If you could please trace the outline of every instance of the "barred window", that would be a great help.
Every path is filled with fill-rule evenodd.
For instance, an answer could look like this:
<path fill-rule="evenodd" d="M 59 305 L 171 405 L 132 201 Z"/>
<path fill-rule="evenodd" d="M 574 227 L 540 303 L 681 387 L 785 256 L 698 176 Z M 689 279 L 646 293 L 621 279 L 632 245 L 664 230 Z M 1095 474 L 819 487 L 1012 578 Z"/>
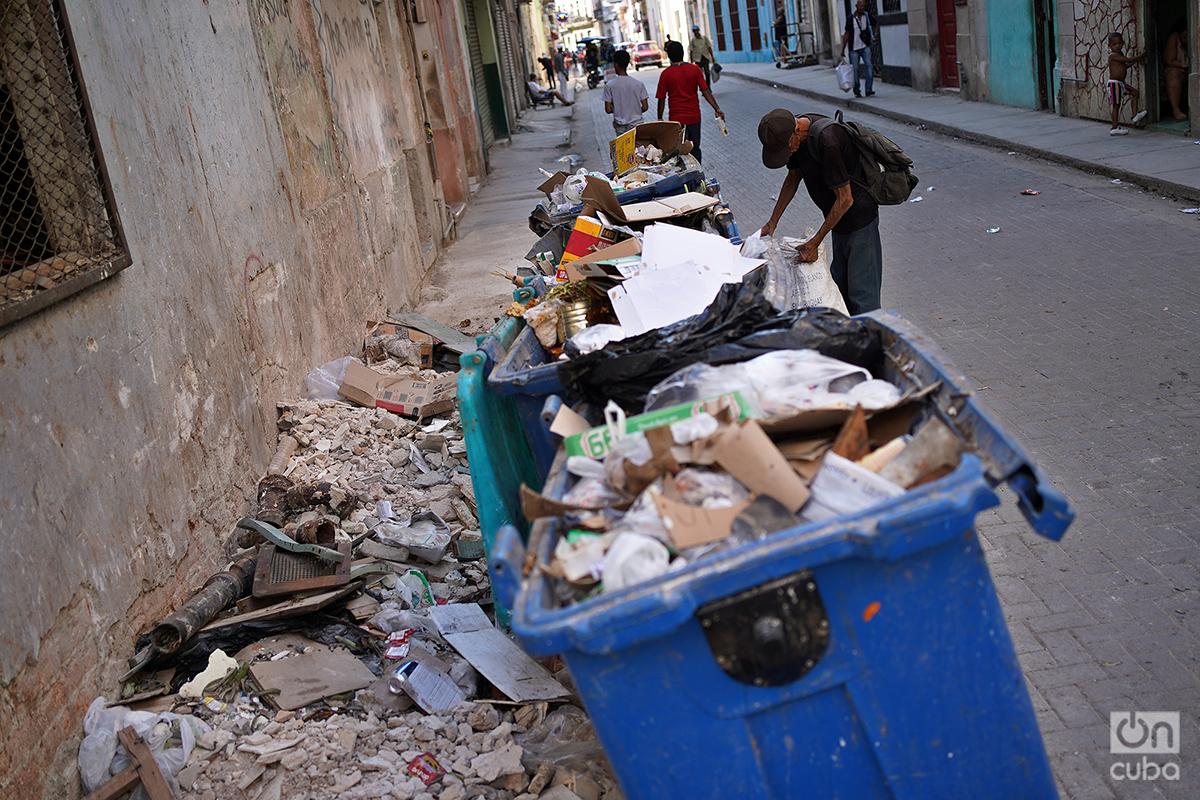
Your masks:
<path fill-rule="evenodd" d="M 901 4 L 901 0 L 882 0 L 882 6 L 881 13 L 898 13 L 902 11 Z"/>
<path fill-rule="evenodd" d="M 0 327 L 23 318 L 122 270 L 131 263 L 99 153 L 85 94 L 78 77 L 75 55 L 60 0 L 0 0 L 0 248 Z"/>

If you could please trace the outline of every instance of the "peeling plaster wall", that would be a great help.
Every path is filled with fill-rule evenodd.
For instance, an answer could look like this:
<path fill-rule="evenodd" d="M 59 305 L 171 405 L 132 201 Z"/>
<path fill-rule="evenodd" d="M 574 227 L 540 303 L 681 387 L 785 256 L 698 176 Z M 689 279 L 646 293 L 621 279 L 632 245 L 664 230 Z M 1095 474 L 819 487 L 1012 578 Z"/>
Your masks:
<path fill-rule="evenodd" d="M 0 561 L 8 571 L 0 589 L 0 785 L 4 797 L 63 798 L 79 795 L 75 760 L 83 712 L 97 693 L 110 693 L 138 634 L 198 588 L 221 558 L 222 543 L 247 505 L 274 446 L 274 401 L 302 395 L 307 371 L 356 347 L 365 317 L 411 305 L 426 270 L 413 220 L 430 217 L 433 189 L 411 60 L 404 50 L 395 0 L 204 0 L 66 0 L 67 12 L 133 262 L 132 268 L 34 316 L 0 330 L 0 437 L 6 457 L 0 464 Z"/>
<path fill-rule="evenodd" d="M 1063 80 L 1060 90 L 1062 114 L 1069 116 L 1102 120 L 1109 118 L 1111 110 L 1106 93 L 1108 74 L 1108 53 L 1107 38 L 1110 33 L 1120 32 L 1126 40 L 1126 53 L 1144 50 L 1145 39 L 1140 28 L 1140 9 L 1136 9 L 1137 0 L 1073 0 L 1069 8 L 1059 5 L 1058 23 L 1067 45 L 1060 39 L 1059 62 L 1060 75 Z M 1125 80 L 1145 95 L 1145 68 L 1141 65 L 1132 65 Z"/>

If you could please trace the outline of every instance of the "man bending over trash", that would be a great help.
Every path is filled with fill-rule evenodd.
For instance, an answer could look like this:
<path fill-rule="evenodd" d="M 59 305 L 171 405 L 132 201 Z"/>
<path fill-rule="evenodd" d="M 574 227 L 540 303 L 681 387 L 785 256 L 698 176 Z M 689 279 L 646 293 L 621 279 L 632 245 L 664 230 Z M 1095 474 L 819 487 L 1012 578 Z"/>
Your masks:
<path fill-rule="evenodd" d="M 882 277 L 882 252 L 879 231 L 878 205 L 865 188 L 858 156 L 848 134 L 837 125 L 830 125 L 821 132 L 814 149 L 809 147 L 808 134 L 810 123 L 823 115 L 809 114 L 797 116 L 784 109 L 776 109 L 763 116 L 757 133 L 763 146 L 762 161 L 768 169 L 777 169 L 786 165 L 788 170 L 771 217 L 762 227 L 763 235 L 771 235 L 803 180 L 806 184 L 809 195 L 826 217 L 814 237 L 797 247 L 801 261 L 810 262 L 817 260 L 819 245 L 829 233 L 833 234 L 831 273 L 852 315 L 879 309 Z"/>

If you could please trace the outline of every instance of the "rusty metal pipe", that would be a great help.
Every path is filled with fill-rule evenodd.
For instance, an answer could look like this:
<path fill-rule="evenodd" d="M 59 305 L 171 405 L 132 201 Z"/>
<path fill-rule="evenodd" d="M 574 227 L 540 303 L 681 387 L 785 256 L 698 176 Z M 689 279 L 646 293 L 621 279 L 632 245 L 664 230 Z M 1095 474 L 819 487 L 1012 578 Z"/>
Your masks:
<path fill-rule="evenodd" d="M 257 550 L 245 554 L 238 559 L 225 571 L 211 576 L 203 588 L 178 610 L 159 623 L 150 633 L 151 643 L 160 653 L 169 654 L 177 650 L 226 607 L 251 591 L 257 560 Z"/>

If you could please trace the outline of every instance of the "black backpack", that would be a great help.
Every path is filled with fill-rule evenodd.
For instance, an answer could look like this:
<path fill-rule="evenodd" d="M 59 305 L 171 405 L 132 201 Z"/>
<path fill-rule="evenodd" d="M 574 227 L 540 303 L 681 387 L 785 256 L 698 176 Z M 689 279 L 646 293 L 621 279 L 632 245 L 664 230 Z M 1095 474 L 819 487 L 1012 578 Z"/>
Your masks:
<path fill-rule="evenodd" d="M 856 122 L 844 122 L 842 112 L 837 110 L 834 118 L 820 118 L 811 122 L 807 139 L 810 154 L 819 161 L 818 142 L 820 134 L 831 125 L 838 125 L 846 132 L 858 153 L 865 181 L 850 175 L 852 182 L 864 188 L 879 205 L 894 205 L 906 202 L 919 181 L 912 171 L 913 160 L 905 155 L 901 148 L 885 136 L 874 129 Z"/>

